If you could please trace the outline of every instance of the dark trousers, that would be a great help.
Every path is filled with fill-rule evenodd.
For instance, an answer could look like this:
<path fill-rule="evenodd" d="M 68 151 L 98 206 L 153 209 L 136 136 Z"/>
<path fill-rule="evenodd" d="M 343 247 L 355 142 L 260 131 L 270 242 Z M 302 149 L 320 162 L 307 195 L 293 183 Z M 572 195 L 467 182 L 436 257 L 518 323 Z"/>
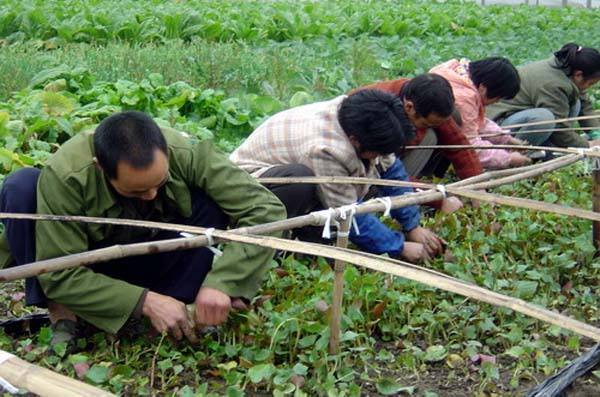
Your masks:
<path fill-rule="evenodd" d="M 99 263 L 89 266 L 93 271 L 137 285 L 158 293 L 170 296 L 186 303 L 193 302 L 204 279 L 211 268 L 214 254 L 207 248 L 202 248 L 130 257 Z M 33 168 L 23 168 L 6 177 L 0 192 L 0 212 L 29 213 L 36 213 L 36 199 L 37 181 L 40 171 Z M 16 266 L 26 264 L 35 261 L 35 221 L 3 219 L 8 244 Z M 172 221 L 174 223 L 223 229 L 227 227 L 229 220 L 217 204 L 201 190 L 192 191 L 192 215 L 188 218 L 181 217 Z M 28 305 L 46 306 L 47 299 L 36 278 L 26 279 L 26 301 Z M 181 237 L 177 232 L 161 231 L 151 241 Z M 89 247 L 90 249 L 101 248 L 102 244 Z M 133 243 L 142 241 L 127 241 L 126 243 Z"/>
<path fill-rule="evenodd" d="M 286 208 L 288 218 L 305 215 L 313 211 L 323 209 L 317 195 L 317 185 L 313 183 L 299 183 L 297 184 L 264 184 L 268 189 L 276 195 Z M 308 177 L 315 176 L 314 172 L 308 167 L 301 164 L 290 164 L 273 167 L 263 173 L 260 177 L 291 177 Z M 298 238 L 303 241 L 322 243 L 327 242 L 321 238 L 322 226 L 306 226 L 292 231 L 292 238 Z"/>

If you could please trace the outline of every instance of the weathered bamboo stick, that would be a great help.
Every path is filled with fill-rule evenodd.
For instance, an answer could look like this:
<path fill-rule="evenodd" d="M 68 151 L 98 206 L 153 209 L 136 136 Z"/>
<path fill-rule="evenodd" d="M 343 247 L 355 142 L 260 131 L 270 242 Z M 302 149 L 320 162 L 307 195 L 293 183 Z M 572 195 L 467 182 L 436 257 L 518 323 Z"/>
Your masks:
<path fill-rule="evenodd" d="M 335 259 L 334 266 L 334 279 L 332 301 L 332 309 L 330 321 L 330 331 L 329 350 L 330 354 L 338 354 L 340 350 L 339 348 L 341 331 L 341 323 L 344 287 L 344 276 L 345 262 L 339 259 Z M 339 221 L 340 227 L 339 225 L 337 236 L 336 246 L 340 248 L 346 248 L 347 246 L 352 215 L 344 219 Z"/>
<path fill-rule="evenodd" d="M 0 377 L 4 379 L 13 386 L 44 397 L 78 397 L 82 396 L 99 397 L 104 397 L 114 396 L 116 395 L 68 377 L 59 374 L 39 366 L 27 362 L 7 352 L 0 350 L 0 354 L 6 359 L 0 365 Z"/>
<path fill-rule="evenodd" d="M 257 245 L 274 249 L 320 256 L 339 260 L 385 273 L 392 274 L 430 286 L 458 294 L 495 305 L 511 309 L 529 316 L 591 338 L 600 342 L 600 329 L 540 307 L 528 303 L 522 300 L 506 296 L 456 279 L 409 263 L 351 250 L 317 244 L 281 239 L 272 237 L 233 233 L 215 230 L 212 235 L 221 240 Z M 154 242 L 153 252 L 161 251 L 162 242 Z M 126 253 L 130 246 L 122 246 L 121 250 Z M 188 239 L 191 240 L 198 239 L 198 237 Z"/>
<path fill-rule="evenodd" d="M 312 184 L 321 184 L 325 183 L 336 184 L 348 184 L 367 185 L 388 186 L 409 187 L 425 189 L 430 189 L 435 188 L 435 184 L 429 183 L 401 181 L 372 178 L 334 176 L 326 176 L 324 177 L 316 176 L 310 177 L 276 177 L 256 178 L 261 184 L 297 184 L 301 183 Z M 521 167 L 504 169 L 500 170 L 488 171 L 482 174 L 447 185 L 457 187 L 492 179 L 498 177 L 519 174 L 525 171 L 548 167 L 552 164 L 566 162 L 571 163 L 577 160 L 570 161 L 572 155 L 566 155 L 541 163 Z"/>
<path fill-rule="evenodd" d="M 504 135 L 528 135 L 537 133 L 548 132 L 574 131 L 588 131 L 598 129 L 594 127 L 564 127 L 562 128 L 558 128 L 538 129 L 534 130 L 520 131 L 520 130 L 508 133 L 487 131 L 482 131 L 477 135 L 481 138 L 485 138 L 496 137 Z"/>
<path fill-rule="evenodd" d="M 536 211 L 540 211 L 562 215 L 571 216 L 583 219 L 591 220 L 595 223 L 600 221 L 600 213 L 592 211 L 555 204 L 542 202 L 534 200 L 522 198 L 512 197 L 472 190 L 447 188 L 447 192 L 454 195 L 491 203 L 508 206 L 528 209 Z"/>
<path fill-rule="evenodd" d="M 204 235 L 191 238 L 169 240 L 158 246 L 153 242 L 130 244 L 126 254 L 120 245 L 94 250 L 72 255 L 40 261 L 0 270 L 0 282 L 11 281 L 39 275 L 44 273 L 121 258 L 126 256 L 139 255 L 200 247 L 208 245 L 208 240 Z M 22 214 L 0 213 L 0 218 L 87 222 L 96 223 L 126 225 L 184 232 L 201 235 L 207 228 L 158 222 L 73 216 L 46 215 L 40 214 Z M 317 212 L 306 215 L 276 222 L 231 230 L 230 233 L 244 234 L 248 233 L 257 234 L 271 233 L 300 227 L 308 225 L 323 225 L 325 221 L 322 213 Z M 557 169 L 578 160 L 582 156 L 564 156 L 561 162 L 545 163 L 536 168 L 532 168 L 528 171 L 495 180 L 471 185 L 469 189 L 481 189 L 494 187 L 524 179 Z M 439 200 L 443 198 L 443 193 L 436 191 L 415 192 L 391 198 L 392 209 Z M 385 210 L 385 205 L 375 200 L 370 200 L 355 207 L 357 214 L 377 212 Z M 339 207 L 331 217 L 338 218 L 343 211 Z"/>
<path fill-rule="evenodd" d="M 430 189 L 436 185 L 428 183 L 403 181 L 356 177 L 334 176 L 312 176 L 310 177 L 260 177 L 256 179 L 262 184 L 295 184 L 300 183 L 323 184 L 331 183 L 334 184 L 355 184 L 359 185 L 363 184 L 368 185 L 388 186 L 409 187 Z"/>
<path fill-rule="evenodd" d="M 593 211 L 596 213 L 600 213 L 600 170 L 595 168 L 592 172 L 593 189 L 592 194 Z M 593 243 L 596 250 L 596 256 L 600 253 L 600 221 L 593 221 Z"/>
<path fill-rule="evenodd" d="M 342 332 L 342 305 L 344 298 L 344 272 L 345 264 L 343 260 L 336 259 L 333 266 L 333 295 L 331 301 L 331 317 L 329 321 L 329 354 L 338 354 L 340 351 L 340 336 Z M 350 233 L 351 216 L 344 219 L 340 220 L 340 225 L 337 236 L 336 246 L 340 248 L 346 248 L 348 245 L 348 237 Z"/>
<path fill-rule="evenodd" d="M 600 118 L 600 113 L 596 114 L 583 116 L 569 117 L 560 119 L 539 121 L 533 122 L 523 123 L 508 125 L 503 125 L 500 127 L 508 129 L 533 126 L 550 124 L 567 122 L 585 120 L 596 119 Z"/>
<path fill-rule="evenodd" d="M 534 151 L 544 150 L 550 152 L 574 154 L 584 153 L 586 156 L 595 158 L 600 157 L 600 150 L 592 150 L 589 148 L 572 148 L 550 147 L 544 146 L 522 145 L 511 145 L 496 144 L 492 145 L 429 145 L 407 146 L 404 149 L 409 150 L 446 149 L 459 150 L 464 149 L 487 150 L 495 149 L 518 150 L 536 150 Z"/>
<path fill-rule="evenodd" d="M 564 155 L 545 162 L 525 166 L 521 167 L 502 169 L 484 172 L 484 173 L 447 185 L 447 186 L 460 187 L 493 179 L 507 176 L 520 174 L 524 172 L 536 169 L 548 165 L 557 163 L 561 164 L 574 155 Z"/>
<path fill-rule="evenodd" d="M 539 167 L 530 169 L 516 174 L 510 175 L 492 180 L 473 184 L 467 186 L 463 185 L 463 186 L 473 190 L 494 188 L 499 186 L 508 184 L 533 177 L 539 176 L 545 173 L 573 164 L 583 158 L 582 154 L 573 156 L 565 156 L 563 161 L 551 163 L 549 162 L 541 163 Z"/>

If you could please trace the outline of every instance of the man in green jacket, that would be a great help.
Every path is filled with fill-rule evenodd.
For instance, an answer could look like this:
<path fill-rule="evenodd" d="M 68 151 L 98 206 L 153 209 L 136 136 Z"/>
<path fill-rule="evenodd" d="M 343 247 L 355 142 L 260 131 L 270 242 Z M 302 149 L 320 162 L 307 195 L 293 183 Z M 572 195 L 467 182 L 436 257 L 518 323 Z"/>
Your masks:
<path fill-rule="evenodd" d="M 122 112 L 105 119 L 94 132 L 82 132 L 68 141 L 52 156 L 43 170 L 24 168 L 7 177 L 0 193 L 0 211 L 119 218 L 181 223 L 214 228 L 243 227 L 285 219 L 285 209 L 276 197 L 245 172 L 236 167 L 208 141 L 193 141 L 184 134 L 170 129 L 162 129 L 148 116 L 139 112 Z M 213 252 L 207 248 L 132 257 L 40 275 L 27 281 L 27 303 L 48 307 L 51 319 L 55 325 L 70 323 L 79 318 L 109 332 L 117 332 L 130 317 L 145 315 L 159 332 L 168 332 L 177 339 L 195 337 L 184 304 L 195 302 L 197 324 L 216 325 L 225 321 L 231 307 L 243 305 L 242 299 L 250 299 L 258 290 L 272 255 L 273 250 L 232 243 L 225 245 L 223 253 L 213 261 Z M 177 233 L 122 226 L 65 222 L 40 222 L 4 220 L 6 239 L 16 265 L 73 254 L 106 246 L 181 237 Z"/>

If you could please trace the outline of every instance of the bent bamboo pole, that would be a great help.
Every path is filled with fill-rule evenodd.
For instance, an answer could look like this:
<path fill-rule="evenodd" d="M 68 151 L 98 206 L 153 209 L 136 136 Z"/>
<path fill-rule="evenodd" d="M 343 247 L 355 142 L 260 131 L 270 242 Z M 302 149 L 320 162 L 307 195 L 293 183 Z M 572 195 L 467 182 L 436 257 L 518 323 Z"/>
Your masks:
<path fill-rule="evenodd" d="M 567 122 L 576 121 L 595 119 L 600 118 L 600 113 L 596 114 L 583 116 L 570 117 L 559 119 L 548 120 L 516 124 L 501 126 L 502 128 L 509 129 L 516 128 L 533 126 Z"/>
<path fill-rule="evenodd" d="M 206 228 L 168 223 L 121 219 L 97 218 L 92 217 L 31 214 L 0 213 L 0 218 L 83 222 L 148 227 L 157 229 L 191 233 L 201 235 L 196 237 L 167 240 L 159 247 L 153 242 L 141 243 L 129 245 L 129 255 L 139 255 L 200 247 L 208 245 L 208 239 L 200 234 L 205 232 Z M 120 245 L 85 252 L 64 257 L 55 258 L 0 270 L 0 283 L 30 277 L 49 272 L 62 270 L 74 267 L 121 258 L 125 256 Z M 298 217 L 260 225 L 230 230 L 230 233 L 245 234 L 264 234 L 287 230 L 308 225 L 322 225 L 325 221 L 318 211 L 310 214 Z M 470 189 L 480 189 L 498 186 L 534 176 L 562 167 L 578 160 L 581 156 L 565 156 L 561 161 L 551 164 L 547 163 L 516 175 L 510 175 L 494 181 L 483 182 L 469 186 Z M 391 198 L 392 209 L 439 200 L 443 198 L 443 193 L 436 191 L 424 191 L 416 193 L 411 193 Z M 357 214 L 385 211 L 385 205 L 375 200 L 370 200 L 355 207 Z M 338 207 L 333 216 L 337 218 L 341 211 Z"/>
<path fill-rule="evenodd" d="M 521 131 L 520 130 L 507 133 L 502 132 L 482 131 L 479 132 L 478 137 L 482 138 L 486 138 L 495 137 L 506 135 L 528 135 L 537 133 L 550 132 L 573 131 L 587 131 L 596 130 L 596 127 L 564 127 L 562 128 L 555 128 L 541 129 Z"/>
<path fill-rule="evenodd" d="M 7 352 L 0 350 L 0 355 L 7 356 L 13 356 L 8 358 L 0 364 L 0 377 L 12 385 L 20 389 L 24 389 L 39 396 L 48 397 L 78 397 L 82 396 L 97 397 L 103 397 L 116 396 L 108 392 L 74 379 L 59 374 L 52 371 L 27 362 Z"/>
<path fill-rule="evenodd" d="M 522 145 L 495 144 L 493 145 L 429 145 L 407 146 L 404 148 L 407 150 L 416 150 L 445 149 L 459 150 L 464 149 L 488 150 L 495 149 L 518 150 L 532 150 L 537 151 L 542 150 L 550 152 L 574 154 L 578 154 L 583 150 L 585 155 L 589 157 L 600 158 L 600 150 L 596 151 L 585 148 L 570 148 L 552 147 L 544 146 Z"/>

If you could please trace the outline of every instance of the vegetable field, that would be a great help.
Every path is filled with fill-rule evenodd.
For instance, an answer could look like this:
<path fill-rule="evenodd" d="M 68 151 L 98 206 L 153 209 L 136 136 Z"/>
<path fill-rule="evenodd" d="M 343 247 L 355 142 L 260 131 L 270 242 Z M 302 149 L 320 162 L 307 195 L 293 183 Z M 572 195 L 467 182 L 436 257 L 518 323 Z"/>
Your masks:
<path fill-rule="evenodd" d="M 481 6 L 457 1 L 292 1 L 221 1 L 5 0 L 0 6 L 0 178 L 21 166 L 40 166 L 66 140 L 118 110 L 135 109 L 151 113 L 160 124 L 173 126 L 200 138 L 213 138 L 224 152 L 230 152 L 266 117 L 284 109 L 341 94 L 366 83 L 399 76 L 414 76 L 450 58 L 504 55 L 517 64 L 547 57 L 569 40 L 599 49 L 598 25 L 600 9 Z M 209 396 L 315 395 L 338 396 L 381 395 L 424 396 L 520 396 L 592 345 L 592 341 L 516 313 L 394 277 L 347 266 L 340 355 L 327 354 L 333 273 L 326 260 L 289 255 L 276 260 L 250 310 L 234 313 L 225 327 L 204 334 L 197 346 L 130 329 L 117 336 L 92 331 L 78 342 L 80 352 L 71 354 L 63 343 L 50 348 L 51 330 L 47 327 L 15 337 L 0 332 L 0 347 L 34 363 L 122 395 Z M 591 222 L 550 214 L 483 204 L 477 208 L 468 206 L 454 214 L 427 213 L 424 221 L 449 243 L 447 253 L 426 266 L 463 280 L 537 304 L 593 325 L 600 325 L 599 260 L 594 258 Z M 498 188 L 493 192 L 591 209 L 591 182 L 589 170 L 582 162 L 536 179 Z M 37 309 L 24 306 L 21 282 L 0 287 L 0 306 L 6 319 L 25 315 Z M 600 372 L 578 381 L 580 396 L 600 395 Z M 600 90 L 590 92 L 596 108 L 600 108 Z"/>

